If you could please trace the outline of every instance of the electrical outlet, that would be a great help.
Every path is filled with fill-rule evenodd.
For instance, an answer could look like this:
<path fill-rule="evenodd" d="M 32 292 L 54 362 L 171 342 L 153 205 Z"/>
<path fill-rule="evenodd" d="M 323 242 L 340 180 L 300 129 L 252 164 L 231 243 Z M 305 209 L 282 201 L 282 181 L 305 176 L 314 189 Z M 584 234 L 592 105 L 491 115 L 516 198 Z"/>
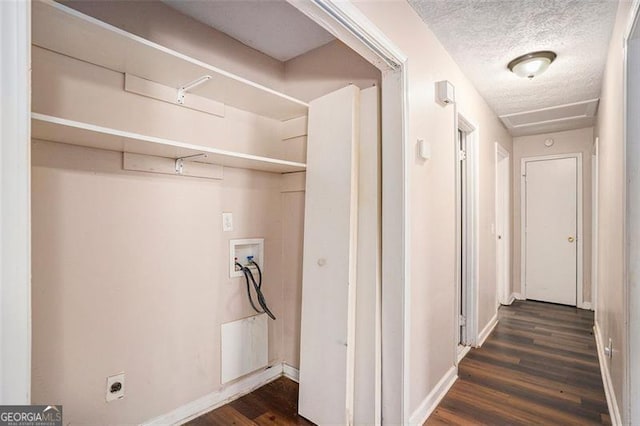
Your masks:
<path fill-rule="evenodd" d="M 119 374 L 107 377 L 106 394 L 106 401 L 109 402 L 120 399 L 124 398 L 125 394 L 125 373 L 119 373 Z"/>

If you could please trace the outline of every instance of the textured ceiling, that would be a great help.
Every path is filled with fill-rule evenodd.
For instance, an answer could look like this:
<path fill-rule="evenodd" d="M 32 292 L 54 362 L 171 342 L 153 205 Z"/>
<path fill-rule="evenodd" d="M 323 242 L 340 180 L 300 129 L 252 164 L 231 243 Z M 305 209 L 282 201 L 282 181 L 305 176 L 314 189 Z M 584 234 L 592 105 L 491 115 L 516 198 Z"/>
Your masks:
<path fill-rule="evenodd" d="M 498 115 L 508 114 L 582 101 L 599 97 L 606 54 L 617 8 L 617 1 L 607 0 L 407 0 L 432 30 L 462 70 Z M 551 50 L 557 53 L 558 57 L 545 73 L 531 80 L 520 78 L 507 69 L 507 64 L 514 58 L 530 51 Z"/>
<path fill-rule="evenodd" d="M 284 0 L 213 0 L 209 1 L 195 0 L 162 0 L 167 5 L 238 40 L 244 44 L 281 61 L 286 61 L 332 41 L 335 38 Z"/>

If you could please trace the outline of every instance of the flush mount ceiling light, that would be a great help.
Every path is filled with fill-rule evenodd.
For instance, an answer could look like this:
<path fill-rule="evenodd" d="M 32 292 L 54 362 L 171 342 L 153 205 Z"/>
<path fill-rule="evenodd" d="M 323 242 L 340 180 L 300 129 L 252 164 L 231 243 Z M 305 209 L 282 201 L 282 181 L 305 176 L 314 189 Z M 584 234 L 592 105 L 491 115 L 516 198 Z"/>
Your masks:
<path fill-rule="evenodd" d="M 508 65 L 508 69 L 520 77 L 525 77 L 531 79 L 543 73 L 555 59 L 557 55 L 551 51 L 539 51 L 525 54 L 512 60 Z"/>

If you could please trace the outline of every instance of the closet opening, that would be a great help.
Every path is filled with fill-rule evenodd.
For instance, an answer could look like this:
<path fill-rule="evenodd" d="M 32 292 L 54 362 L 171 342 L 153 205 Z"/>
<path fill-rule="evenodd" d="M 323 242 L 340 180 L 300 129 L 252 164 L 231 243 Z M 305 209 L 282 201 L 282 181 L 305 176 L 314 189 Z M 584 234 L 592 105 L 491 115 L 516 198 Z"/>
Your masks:
<path fill-rule="evenodd" d="M 32 267 L 33 283 L 32 402 L 59 401 L 65 406 L 65 421 L 85 423 L 171 423 L 190 419 L 282 375 L 300 382 L 299 414 L 317 423 L 380 423 L 384 398 L 388 399 L 386 418 L 407 416 L 401 392 L 382 392 L 394 385 L 404 390 L 406 370 L 390 368 L 382 375 L 383 318 L 396 329 L 405 326 L 403 275 L 393 272 L 404 266 L 404 209 L 385 216 L 392 201 L 406 202 L 403 179 L 402 117 L 401 72 L 382 74 L 381 50 L 359 47 L 357 52 L 344 43 L 346 28 L 328 33 L 306 16 L 329 27 L 327 10 L 301 11 L 285 2 L 257 2 L 279 8 L 275 17 L 246 7 L 246 2 L 108 2 L 39 0 L 32 3 Z M 288 43 L 281 43 L 272 29 L 295 28 L 294 21 L 303 22 L 301 33 L 316 33 L 316 45 L 299 46 L 297 35 L 285 34 Z M 381 91 L 392 101 L 392 119 L 381 114 Z M 269 22 L 267 29 L 245 24 L 259 18 Z M 398 254 L 382 262 L 382 251 L 391 248 Z M 380 173 L 384 161 L 394 161 L 385 177 Z M 388 307 L 382 305 L 384 291 L 390 292 Z M 118 396 L 109 394 L 116 380 Z M 408 356 L 395 348 L 393 357 Z M 395 236 L 383 242 L 385 232 Z"/>

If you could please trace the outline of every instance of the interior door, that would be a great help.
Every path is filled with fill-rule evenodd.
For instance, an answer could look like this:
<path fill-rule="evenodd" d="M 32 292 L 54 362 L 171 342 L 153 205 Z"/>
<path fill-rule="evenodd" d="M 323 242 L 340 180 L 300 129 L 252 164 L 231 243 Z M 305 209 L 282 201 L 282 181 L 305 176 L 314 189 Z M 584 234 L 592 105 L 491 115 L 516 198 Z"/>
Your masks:
<path fill-rule="evenodd" d="M 526 162 L 525 181 L 526 202 L 525 215 L 525 280 L 526 298 L 536 300 L 576 306 L 577 280 L 577 178 L 578 167 L 576 157 Z"/>
<path fill-rule="evenodd" d="M 312 101 L 309 108 L 305 210 L 300 363 L 299 414 L 317 424 L 352 424 L 354 360 L 354 344 L 358 178 L 359 89 L 352 85 Z"/>

